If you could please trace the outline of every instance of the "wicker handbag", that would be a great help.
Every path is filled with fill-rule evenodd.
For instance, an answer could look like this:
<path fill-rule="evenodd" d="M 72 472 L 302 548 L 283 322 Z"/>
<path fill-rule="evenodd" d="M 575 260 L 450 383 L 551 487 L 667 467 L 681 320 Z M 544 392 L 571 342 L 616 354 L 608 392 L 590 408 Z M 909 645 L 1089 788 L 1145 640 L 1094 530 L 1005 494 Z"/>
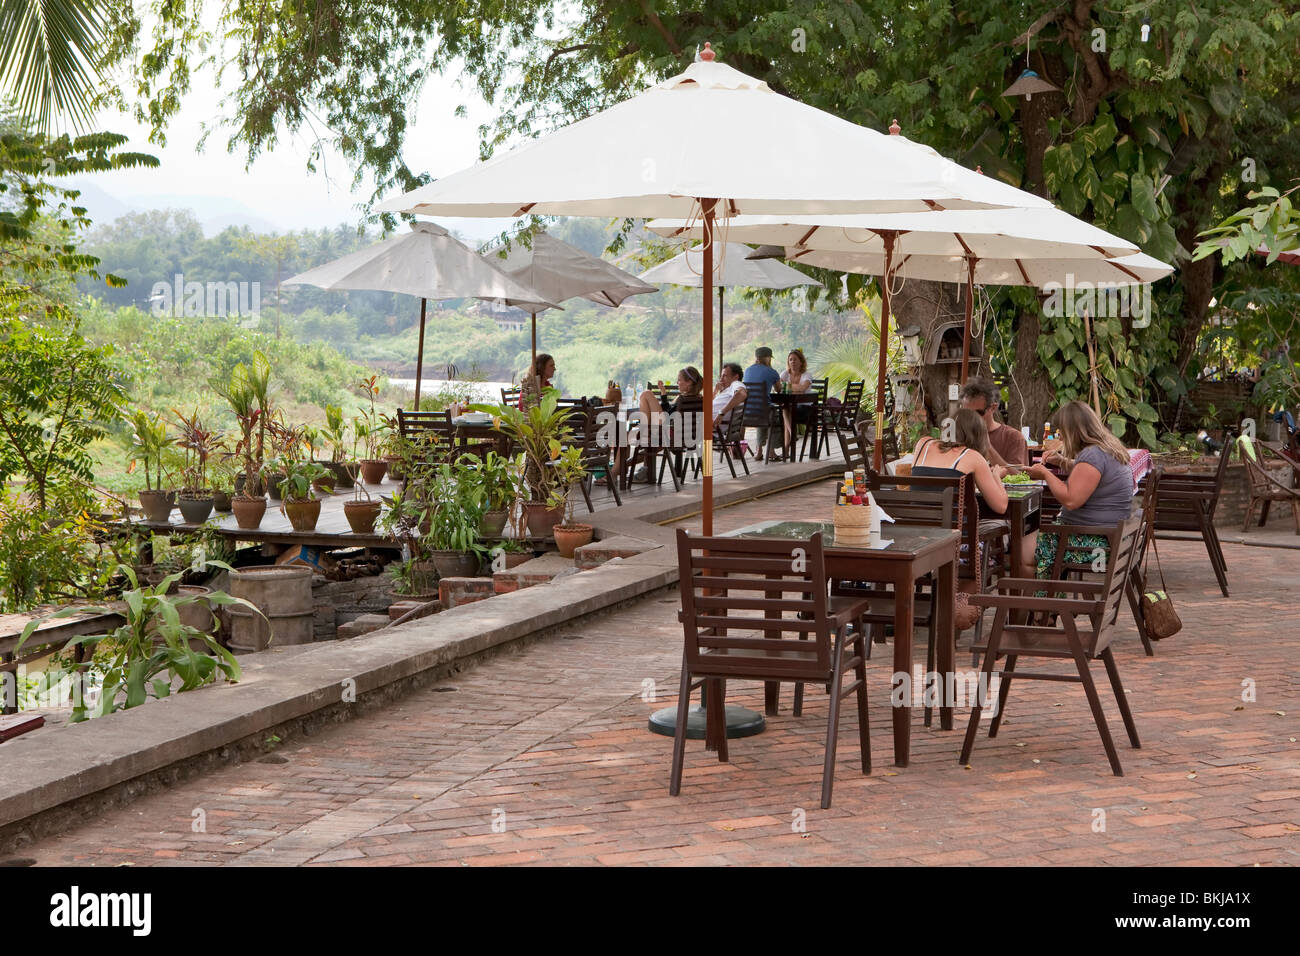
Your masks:
<path fill-rule="evenodd" d="M 1144 592 L 1142 601 L 1143 617 L 1148 635 L 1154 640 L 1161 640 L 1172 636 L 1181 630 L 1182 623 L 1167 592 L 1154 535 L 1149 541 L 1155 553 L 1157 566 L 1161 582 L 1161 590 Z"/>

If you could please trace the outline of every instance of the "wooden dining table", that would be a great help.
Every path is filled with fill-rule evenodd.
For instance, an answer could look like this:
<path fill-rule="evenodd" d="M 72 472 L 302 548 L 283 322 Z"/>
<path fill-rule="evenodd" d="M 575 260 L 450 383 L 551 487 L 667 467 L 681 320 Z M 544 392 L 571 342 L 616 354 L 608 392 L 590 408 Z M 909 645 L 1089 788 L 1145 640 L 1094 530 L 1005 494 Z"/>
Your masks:
<path fill-rule="evenodd" d="M 982 517 L 1006 519 L 1009 527 L 1008 542 L 1009 576 L 1018 576 L 1020 568 L 1024 567 L 1023 540 L 1026 535 L 1038 531 L 1041 523 L 1042 487 L 1037 485 L 1026 485 L 1022 487 L 1006 486 L 1008 505 L 1004 514 L 998 514 L 989 507 L 983 498 L 979 496 L 980 513 Z"/>
<path fill-rule="evenodd" d="M 812 449 L 811 458 L 815 460 L 819 459 L 820 427 L 821 412 L 820 397 L 816 390 L 800 393 L 772 392 L 767 396 L 771 405 L 782 410 L 783 417 L 788 412 L 791 418 L 790 441 L 788 445 L 783 441 L 783 449 L 786 461 L 793 461 L 793 450 L 797 440 L 797 408 L 805 405 L 813 407 L 812 421 L 807 423 L 811 433 L 809 437 Z"/>
<path fill-rule="evenodd" d="M 816 532 L 822 532 L 827 578 L 892 584 L 894 596 L 894 649 L 891 700 L 900 688 L 896 681 L 907 680 L 908 686 L 892 709 L 895 766 L 906 767 L 910 760 L 912 702 L 920 700 L 925 688 L 914 686 L 912 670 L 915 581 L 936 572 L 934 626 L 936 630 L 936 666 L 941 682 L 940 726 L 945 730 L 953 729 L 953 703 L 949 689 L 954 688 L 955 639 L 953 605 L 957 573 L 959 531 L 944 528 L 887 524 L 881 536 L 868 545 L 835 544 L 834 522 L 826 520 L 772 520 L 752 524 L 728 533 L 727 537 L 771 537 L 806 540 Z"/>

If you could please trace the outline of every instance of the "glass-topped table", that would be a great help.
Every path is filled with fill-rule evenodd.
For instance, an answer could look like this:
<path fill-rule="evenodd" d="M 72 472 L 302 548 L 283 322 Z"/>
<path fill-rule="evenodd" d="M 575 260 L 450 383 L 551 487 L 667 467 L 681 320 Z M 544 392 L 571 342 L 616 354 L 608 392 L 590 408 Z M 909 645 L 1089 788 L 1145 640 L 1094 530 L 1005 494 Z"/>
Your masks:
<path fill-rule="evenodd" d="M 957 574 L 959 532 L 951 529 L 884 523 L 881 535 L 865 544 L 836 544 L 832 520 L 813 519 L 759 522 L 728 533 L 725 537 L 773 537 L 797 540 L 821 532 L 825 554 L 826 573 L 829 579 L 875 582 L 894 586 L 894 672 L 890 689 L 896 689 L 907 680 L 909 693 L 891 697 L 903 701 L 893 708 L 893 725 L 895 765 L 907 767 L 910 755 L 911 701 L 921 697 L 921 689 L 912 685 L 914 582 L 931 573 L 936 573 L 934 626 L 936 630 L 936 665 L 944 688 L 954 686 L 955 639 L 953 605 Z M 953 704 L 945 692 L 940 711 L 940 726 L 947 731 L 953 728 Z M 769 714 L 775 712 L 775 692 L 780 688 L 772 687 L 767 700 Z"/>

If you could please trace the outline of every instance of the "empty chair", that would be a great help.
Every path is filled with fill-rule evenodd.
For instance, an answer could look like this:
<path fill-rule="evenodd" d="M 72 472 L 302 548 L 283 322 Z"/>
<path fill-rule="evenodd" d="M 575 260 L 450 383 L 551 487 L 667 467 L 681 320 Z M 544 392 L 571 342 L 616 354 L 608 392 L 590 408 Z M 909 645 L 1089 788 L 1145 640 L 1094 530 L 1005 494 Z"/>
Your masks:
<path fill-rule="evenodd" d="M 1115 776 L 1124 775 L 1089 667 L 1092 661 L 1100 659 L 1105 667 L 1132 747 L 1140 748 L 1140 741 L 1111 650 L 1118 610 L 1127 584 L 1142 520 L 1141 515 L 1134 515 L 1109 532 L 1109 557 L 1102 582 L 1008 578 L 999 579 L 995 593 L 973 595 L 970 602 L 996 609 L 977 686 L 977 700 L 971 715 L 960 758 L 963 766 L 969 762 L 996 661 L 1005 656 L 996 714 L 990 724 L 988 737 L 995 738 L 1004 715 L 1011 684 L 1018 680 L 1043 680 L 1081 683 Z M 1074 661 L 1077 674 L 1054 672 L 1027 672 L 1016 669 L 1020 657 L 1041 657 Z M 1027 623 L 1013 623 L 1014 612 L 1031 612 Z"/>
<path fill-rule="evenodd" d="M 717 749 L 719 761 L 729 760 L 724 714 L 727 679 L 796 682 L 795 716 L 801 716 L 803 682 L 827 686 L 829 701 L 821 796 L 822 809 L 830 807 L 841 700 L 856 693 L 862 773 L 871 773 L 863 626 L 860 618 L 866 603 L 853 598 L 831 598 L 827 595 L 823 546 L 820 532 L 805 540 L 758 538 L 696 537 L 679 528 L 677 538 L 684 646 L 669 794 L 679 795 L 684 761 L 687 715 L 692 692 L 703 685 L 708 718 L 706 746 Z"/>
<path fill-rule="evenodd" d="M 1214 523 L 1214 519 L 1233 443 L 1226 440 L 1214 475 L 1191 475 L 1163 473 L 1156 498 L 1154 531 L 1193 531 L 1199 533 L 1205 545 L 1210 562 L 1224 597 L 1229 596 L 1226 574 L 1226 563 Z"/>

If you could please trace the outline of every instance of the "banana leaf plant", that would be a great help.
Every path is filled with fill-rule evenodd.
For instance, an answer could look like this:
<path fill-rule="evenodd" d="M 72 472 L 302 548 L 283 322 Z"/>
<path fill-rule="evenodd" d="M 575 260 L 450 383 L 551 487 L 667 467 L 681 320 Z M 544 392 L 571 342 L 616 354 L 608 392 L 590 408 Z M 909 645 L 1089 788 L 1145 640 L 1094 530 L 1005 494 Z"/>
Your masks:
<path fill-rule="evenodd" d="M 147 490 L 162 490 L 163 478 L 163 456 L 166 449 L 174 444 L 174 439 L 168 435 L 166 424 L 160 415 L 149 416 L 145 411 L 137 409 L 130 419 L 133 429 L 131 444 L 132 461 L 131 471 L 137 463 L 143 464 Z"/>
<path fill-rule="evenodd" d="M 549 499 L 555 484 L 555 474 L 551 463 L 558 458 L 565 443 L 571 440 L 570 410 L 558 406 L 559 392 L 554 389 L 545 389 L 538 403 L 522 409 L 514 408 L 507 405 L 471 405 L 472 410 L 487 413 L 499 420 L 498 429 L 513 439 L 519 446 L 525 457 L 524 479 L 530 503 L 546 503 Z"/>

